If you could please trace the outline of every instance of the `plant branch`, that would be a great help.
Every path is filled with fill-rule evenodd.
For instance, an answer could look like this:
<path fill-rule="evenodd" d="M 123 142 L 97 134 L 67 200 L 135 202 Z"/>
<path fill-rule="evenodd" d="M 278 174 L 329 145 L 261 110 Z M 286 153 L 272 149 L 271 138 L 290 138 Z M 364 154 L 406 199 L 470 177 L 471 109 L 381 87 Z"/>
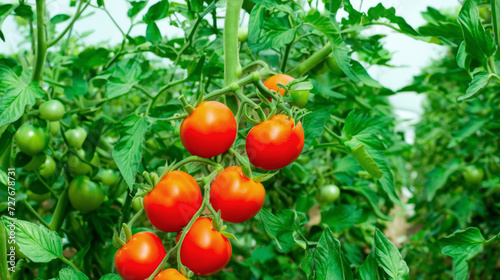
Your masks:
<path fill-rule="evenodd" d="M 35 62 L 33 71 L 32 80 L 33 81 L 39 82 L 40 86 L 41 86 L 43 82 L 42 78 L 43 74 L 43 68 L 45 61 L 47 46 L 45 38 L 44 14 L 45 12 L 45 0 L 36 0 L 36 9 L 37 31 L 37 40 L 35 56 Z"/>
<path fill-rule="evenodd" d="M 313 68 L 327 58 L 328 56 L 332 51 L 332 47 L 330 43 L 327 43 L 323 48 L 314 53 L 308 58 L 302 62 L 296 67 L 289 72 L 288 73 L 289 75 L 294 76 L 299 76 Z"/>
<path fill-rule="evenodd" d="M 83 8 L 82 9 L 83 2 L 85 1 L 81 0 L 77 9 L 76 13 L 71 21 L 63 31 L 55 38 L 47 43 L 47 48 L 49 48 L 54 45 L 64 37 L 65 35 L 72 27 L 77 20 L 89 5 L 90 3 L 90 1 L 89 0 Z"/>
<path fill-rule="evenodd" d="M 227 1 L 226 10 L 226 14 L 224 26 L 223 40 L 224 48 L 224 85 L 226 86 L 232 84 L 238 80 L 237 70 L 239 67 L 238 42 L 237 34 L 238 34 L 239 21 L 239 17 L 241 10 L 243 2 L 242 0 L 231 0 Z"/>

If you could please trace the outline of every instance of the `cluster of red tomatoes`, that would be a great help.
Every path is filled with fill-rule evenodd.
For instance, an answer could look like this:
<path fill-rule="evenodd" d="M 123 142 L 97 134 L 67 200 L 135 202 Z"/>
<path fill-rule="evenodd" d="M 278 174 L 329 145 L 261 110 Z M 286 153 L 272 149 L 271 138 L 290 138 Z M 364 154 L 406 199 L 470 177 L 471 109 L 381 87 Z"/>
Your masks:
<path fill-rule="evenodd" d="M 165 232 L 179 232 L 177 236 L 178 242 L 182 231 L 202 205 L 202 196 L 200 188 L 192 176 L 182 171 L 172 171 L 167 173 L 151 191 L 145 195 L 143 202 L 146 215 L 155 227 Z M 304 145 L 304 133 L 300 121 L 296 125 L 292 118 L 284 115 L 276 115 L 252 128 L 246 137 L 246 152 L 249 160 L 254 166 L 266 170 L 275 170 L 285 167 L 299 157 Z M 204 158 L 210 158 L 226 152 L 233 144 L 237 135 L 237 121 L 231 111 L 225 104 L 214 101 L 202 102 L 181 124 L 180 133 L 181 142 L 190 154 Z M 261 183 L 246 177 L 239 166 L 231 166 L 224 169 L 211 184 L 210 193 L 210 203 L 216 211 L 220 211 L 222 220 L 233 223 L 239 223 L 249 220 L 259 212 L 265 202 L 265 189 Z M 214 229 L 211 218 L 199 217 L 186 234 L 180 248 L 180 257 L 182 264 L 198 275 L 207 275 L 212 274 L 224 268 L 231 258 L 232 250 L 229 240 L 221 233 Z M 134 235 L 115 255 L 115 265 L 118 272 L 125 280 L 144 279 L 150 276 L 161 263 L 166 254 L 160 238 L 153 233 L 142 232 Z M 279 91 L 283 96 L 284 90 L 277 88 L 277 82 L 285 84 L 293 78 L 283 82 L 282 75 L 276 75 L 264 83 L 271 90 Z M 155 279 L 187 279 L 176 270 L 168 269 L 157 275 Z"/>

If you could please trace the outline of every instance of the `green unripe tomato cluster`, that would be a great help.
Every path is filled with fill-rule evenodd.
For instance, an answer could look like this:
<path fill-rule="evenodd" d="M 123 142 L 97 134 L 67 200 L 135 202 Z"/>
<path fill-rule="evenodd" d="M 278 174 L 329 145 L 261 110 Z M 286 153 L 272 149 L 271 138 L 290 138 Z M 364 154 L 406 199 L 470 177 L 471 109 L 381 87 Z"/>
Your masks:
<path fill-rule="evenodd" d="M 465 178 L 466 183 L 471 184 L 475 184 L 473 185 L 479 184 L 481 183 L 484 176 L 484 173 L 482 169 L 474 166 L 467 166 L 463 172 L 464 180 Z"/>
<path fill-rule="evenodd" d="M 91 211 L 96 209 L 103 203 L 104 199 L 104 192 L 100 186 L 96 183 L 92 181 L 88 176 L 81 175 L 74 177 L 69 186 L 68 194 L 71 205 L 76 209 L 83 212 Z"/>
<path fill-rule="evenodd" d="M 45 162 L 46 158 L 45 154 L 41 153 L 40 154 L 34 155 L 28 163 L 24 167 L 23 165 L 23 169 L 30 171 L 36 170 L 37 169 L 41 167 L 44 162 Z"/>
<path fill-rule="evenodd" d="M 49 129 L 50 133 L 52 136 L 56 136 L 58 133 L 60 129 L 60 122 L 58 121 L 52 121 L 54 122 L 49 122 Z"/>
<path fill-rule="evenodd" d="M 316 197 L 319 203 L 326 204 L 335 202 L 339 197 L 340 195 L 340 190 L 338 186 L 334 185 L 326 185 L 319 188 L 318 192 Z"/>
<path fill-rule="evenodd" d="M 49 140 L 48 136 L 42 128 L 38 127 L 34 127 L 33 125 L 26 124 L 19 127 L 15 135 L 15 138 L 17 145 L 22 152 L 30 156 L 34 156 L 42 152 L 48 144 Z"/>
<path fill-rule="evenodd" d="M 39 108 L 41 118 L 50 121 L 58 121 L 63 117 L 65 113 L 65 109 L 63 104 L 60 101 L 56 100 L 50 100 L 41 104 Z"/>
<path fill-rule="evenodd" d="M 78 149 L 82 148 L 82 146 L 87 136 L 87 132 L 84 128 L 78 127 L 79 128 L 71 129 L 65 132 L 65 136 L 67 141 L 70 146 Z"/>
<path fill-rule="evenodd" d="M 100 175 L 102 184 L 109 186 L 113 186 L 118 182 L 119 178 L 119 176 L 111 169 L 106 169 L 102 170 Z"/>
<path fill-rule="evenodd" d="M 86 163 L 79 159 L 85 157 L 85 153 L 83 149 L 79 149 L 77 152 L 78 156 L 74 154 L 71 154 L 68 158 L 68 167 L 72 174 L 77 175 L 89 174 L 92 170 L 92 166 Z M 95 165 L 99 165 L 99 158 L 97 154 L 95 152 L 94 156 L 90 162 L 91 163 Z"/>

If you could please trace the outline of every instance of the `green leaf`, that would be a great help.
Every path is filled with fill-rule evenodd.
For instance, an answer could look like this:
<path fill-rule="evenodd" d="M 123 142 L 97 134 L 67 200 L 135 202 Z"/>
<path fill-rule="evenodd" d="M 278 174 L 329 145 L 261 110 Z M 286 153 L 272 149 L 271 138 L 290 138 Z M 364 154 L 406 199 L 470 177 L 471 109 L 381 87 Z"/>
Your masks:
<path fill-rule="evenodd" d="M 42 225 L 37 225 L 33 223 L 22 220 L 16 220 L 14 221 L 6 217 L 2 218 L 4 224 L 8 229 L 10 231 L 13 225 L 15 226 L 16 242 L 21 252 L 27 256 L 32 262 L 45 263 L 57 258 L 62 258 L 62 240 L 55 231 L 51 231 Z"/>
<path fill-rule="evenodd" d="M 160 31 L 156 23 L 154 22 L 149 22 L 146 29 L 146 40 L 154 44 L 161 42 L 162 38 L 161 32 Z"/>
<path fill-rule="evenodd" d="M 426 177 L 430 179 L 425 183 L 425 187 L 427 194 L 427 201 L 432 201 L 437 191 L 443 187 L 446 183 L 450 175 L 459 170 L 461 166 L 458 160 L 453 160 L 443 167 L 438 166 L 430 172 L 426 174 Z"/>
<path fill-rule="evenodd" d="M 135 181 L 136 174 L 142 159 L 142 145 L 144 141 L 146 131 L 148 124 L 145 119 L 136 115 L 131 115 L 123 121 L 121 126 L 119 129 L 120 135 L 120 139 L 116 144 L 113 150 L 112 155 L 123 177 L 131 189 Z"/>
<path fill-rule="evenodd" d="M 387 129 L 387 125 L 388 127 L 392 121 L 392 118 L 385 116 L 371 116 L 356 110 L 352 110 L 348 115 L 345 120 L 345 124 L 343 128 L 343 133 L 349 138 L 353 136 L 358 136 L 362 134 L 376 134 L 383 130 Z"/>
<path fill-rule="evenodd" d="M 466 53 L 466 44 L 463 40 L 459 47 L 457 53 L 456 58 L 458 66 L 468 71 L 470 70 L 470 65 L 472 61 L 472 57 Z"/>
<path fill-rule="evenodd" d="M 0 92 L 5 91 L 4 95 L 0 97 L 0 126 L 11 123 L 19 119 L 24 113 L 26 105 L 34 105 L 37 99 L 45 96 L 39 87 L 37 82 L 32 82 L 27 71 L 23 71 L 20 77 L 15 74 L 13 70 L 4 65 L 0 65 Z"/>
<path fill-rule="evenodd" d="M 144 16 L 144 20 L 148 25 L 152 22 L 166 17 L 168 13 L 169 7 L 169 2 L 166 0 L 161 0 L 149 8 L 147 13 Z"/>
<path fill-rule="evenodd" d="M 344 229 L 349 228 L 360 221 L 362 214 L 362 209 L 358 209 L 355 205 L 346 205 L 342 204 L 338 205 L 327 211 L 321 211 L 321 222 L 329 226 L 334 233 L 342 232 Z"/>
<path fill-rule="evenodd" d="M 491 80 L 491 75 L 487 74 L 489 73 L 483 70 L 481 70 L 474 73 L 473 74 L 473 78 L 466 91 L 465 95 L 458 97 L 458 101 L 461 101 L 475 97 L 478 94 L 487 87 Z"/>
<path fill-rule="evenodd" d="M 332 14 L 330 17 L 322 16 L 318 11 L 306 17 L 305 22 L 313 26 L 326 35 L 332 47 L 332 55 L 343 72 L 353 81 L 367 83 L 371 86 L 375 86 L 379 84 L 373 80 L 359 63 L 353 62 L 353 66 L 351 66 L 351 59 L 349 55 L 349 49 L 342 37 L 340 28 Z"/>
<path fill-rule="evenodd" d="M 115 98 L 123 95 L 129 92 L 132 88 L 141 78 L 142 70 L 138 62 L 134 59 L 119 61 L 121 62 L 116 65 L 115 69 L 106 86 L 106 94 L 108 98 Z"/>
<path fill-rule="evenodd" d="M 461 26 L 464 39 L 466 43 L 466 51 L 471 55 L 478 60 L 486 67 L 486 59 L 494 53 L 496 49 L 493 39 L 489 31 L 486 31 L 483 26 L 479 16 L 479 12 L 473 0 L 467 0 L 464 4 L 458 16 L 458 21 Z"/>
<path fill-rule="evenodd" d="M 253 262 L 260 263 L 264 263 L 275 258 L 276 258 L 276 254 L 272 245 L 262 247 L 258 247 L 253 250 L 251 254 L 251 258 Z"/>
<path fill-rule="evenodd" d="M 402 17 L 396 16 L 396 11 L 394 7 L 386 8 L 380 3 L 378 5 L 369 9 L 367 13 L 369 21 L 377 20 L 380 18 L 387 18 L 390 22 L 398 25 L 403 33 L 413 36 L 420 36 L 420 34 L 411 27 Z"/>
<path fill-rule="evenodd" d="M 147 4 L 148 1 L 144 0 L 140 0 L 138 1 L 129 1 L 132 7 L 129 9 L 127 13 L 128 17 L 132 18 L 136 16 Z"/>
<path fill-rule="evenodd" d="M 16 7 L 12 4 L 3 4 L 1 5 L 0 6 L 0 39 L 5 42 L 5 37 L 2 31 L 1 32 L 1 27 L 3 22 L 6 18 L 15 8 Z"/>
<path fill-rule="evenodd" d="M 83 272 L 77 271 L 71 268 L 63 268 L 63 269 L 59 271 L 58 278 L 56 279 L 61 280 L 87 280 L 89 279 Z"/>
<path fill-rule="evenodd" d="M 101 280 L 122 280 L 122 278 L 117 274 L 107 274 L 103 275 L 100 279 Z"/>
<path fill-rule="evenodd" d="M 52 24 L 56 24 L 61 23 L 69 19 L 70 17 L 69 15 L 63 14 L 59 14 L 57 15 L 56 15 L 50 19 L 50 21 Z"/>
<path fill-rule="evenodd" d="M 306 115 L 303 123 L 304 127 L 304 151 L 308 150 L 311 145 L 315 139 L 323 134 L 324 126 L 327 119 L 330 118 L 329 112 L 330 108 L 326 107 L 321 109 L 312 111 L 311 113 Z"/>
<path fill-rule="evenodd" d="M 309 253 L 309 250 L 307 250 L 305 255 L 300 264 L 300 267 L 304 272 L 307 276 L 307 279 L 311 279 L 313 271 L 313 267 L 312 262 L 313 258 L 313 254 Z"/>
<path fill-rule="evenodd" d="M 454 147 L 470 136 L 478 131 L 488 120 L 486 119 L 472 119 L 461 129 L 453 132 L 453 137 L 450 141 L 447 147 L 448 148 L 452 148 Z"/>
<path fill-rule="evenodd" d="M 84 259 L 89 250 L 91 246 L 91 243 L 87 243 L 87 245 L 86 245 L 82 248 L 71 258 L 71 262 L 76 266 L 79 267 L 83 267 Z"/>
<path fill-rule="evenodd" d="M 377 205 L 378 198 L 377 194 L 368 186 L 360 185 L 358 185 L 354 187 L 342 187 L 342 189 L 352 191 L 361 195 L 365 198 L 371 207 L 376 216 L 382 220 L 391 221 L 394 219 L 390 217 L 383 213 L 378 204 Z"/>
<path fill-rule="evenodd" d="M 378 266 L 383 269 L 389 279 L 398 280 L 403 280 L 408 279 L 409 273 L 409 269 L 406 263 L 401 256 L 400 252 L 398 250 L 385 236 L 380 230 L 376 229 L 375 234 L 375 252 Z"/>
<path fill-rule="evenodd" d="M 342 280 L 355 279 L 349 265 L 342 252 L 340 243 L 333 235 L 332 231 L 328 228 L 326 228 L 320 238 L 314 252 L 314 260 L 317 279 L 334 279 Z"/>
<path fill-rule="evenodd" d="M 457 231 L 450 235 L 439 240 L 439 242 L 442 247 L 442 254 L 453 257 L 453 265 L 454 279 L 463 280 L 469 279 L 468 265 L 466 261 L 469 260 L 482 252 L 485 240 L 478 228 L 469 228 Z"/>
<path fill-rule="evenodd" d="M 290 210 L 284 210 L 289 215 L 281 215 L 281 219 L 270 212 L 266 209 L 262 209 L 259 213 L 263 226 L 265 230 L 271 238 L 275 241 L 278 248 L 280 252 L 287 252 L 295 247 L 295 241 L 293 236 L 294 228 L 295 214 L 290 215 L 290 212 L 295 213 L 294 211 Z"/>
<path fill-rule="evenodd" d="M 360 265 L 359 272 L 360 280 L 380 280 L 380 275 L 378 271 L 377 262 L 375 257 L 374 256 L 374 252 L 372 251 L 367 257 L 361 266 Z"/>

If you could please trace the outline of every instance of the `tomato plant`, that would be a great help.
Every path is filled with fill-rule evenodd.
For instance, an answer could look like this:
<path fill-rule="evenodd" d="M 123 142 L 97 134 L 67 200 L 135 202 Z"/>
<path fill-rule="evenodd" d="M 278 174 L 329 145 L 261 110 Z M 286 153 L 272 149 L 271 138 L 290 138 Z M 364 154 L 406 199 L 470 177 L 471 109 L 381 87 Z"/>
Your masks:
<path fill-rule="evenodd" d="M 362 1 L 188 0 L 68 1 L 31 0 L 0 3 L 0 213 L 0 280 L 53 279 L 208 279 L 341 279 L 350 280 L 415 279 L 496 279 L 500 254 L 498 213 L 500 194 L 500 110 L 499 81 L 500 13 L 498 1 L 460 0 L 456 8 L 438 10 L 435 2 L 418 16 L 422 1 L 392 5 Z M 433 61 L 422 69 L 427 53 L 431 48 Z M 422 71 L 411 82 L 402 75 L 415 73 Z M 423 100 L 421 112 L 413 98 Z M 415 16 L 426 22 L 417 27 Z"/>

